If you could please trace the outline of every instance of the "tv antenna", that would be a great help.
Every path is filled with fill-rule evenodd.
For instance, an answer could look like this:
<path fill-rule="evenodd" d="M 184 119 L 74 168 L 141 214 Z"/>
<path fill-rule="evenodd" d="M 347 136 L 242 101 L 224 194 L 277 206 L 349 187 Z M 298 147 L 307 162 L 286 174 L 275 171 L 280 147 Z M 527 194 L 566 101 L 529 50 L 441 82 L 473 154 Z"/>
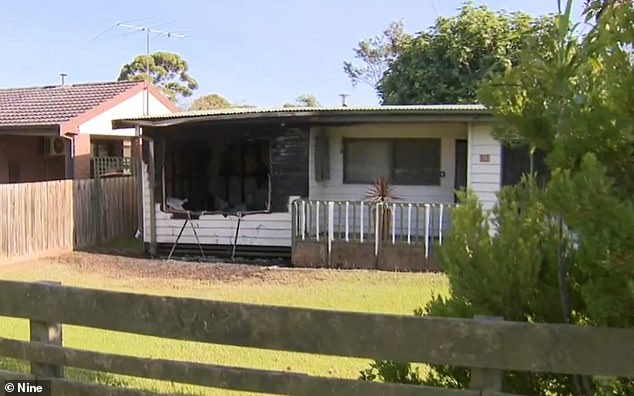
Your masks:
<path fill-rule="evenodd" d="M 132 30 L 135 30 L 145 32 L 146 36 L 146 73 L 144 81 L 145 85 L 144 89 L 146 98 L 145 99 L 144 115 L 149 115 L 149 104 L 150 64 L 150 38 L 151 34 L 159 35 L 171 38 L 185 38 L 186 35 L 171 31 L 167 31 L 161 30 L 147 26 L 135 25 L 124 23 L 117 23 L 116 26 Z"/>

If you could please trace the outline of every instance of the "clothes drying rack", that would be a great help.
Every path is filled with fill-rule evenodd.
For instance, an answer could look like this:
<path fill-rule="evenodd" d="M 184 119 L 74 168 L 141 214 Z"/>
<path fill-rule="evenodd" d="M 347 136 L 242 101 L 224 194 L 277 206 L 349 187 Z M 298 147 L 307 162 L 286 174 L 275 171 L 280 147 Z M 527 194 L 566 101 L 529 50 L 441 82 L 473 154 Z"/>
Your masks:
<path fill-rule="evenodd" d="M 168 256 L 168 260 L 170 260 L 188 223 L 192 230 L 194 235 L 201 254 L 203 258 L 206 258 L 199 238 L 195 228 L 192 222 L 192 214 L 194 213 L 194 217 L 197 218 L 201 215 L 200 214 L 189 211 L 183 212 L 171 212 L 173 213 L 184 214 L 185 218 L 176 240 L 172 247 Z"/>
<path fill-rule="evenodd" d="M 169 198 L 166 202 L 166 211 L 174 216 L 182 216 L 184 221 L 176 240 L 172 246 L 167 259 L 170 260 L 188 223 L 192 230 L 201 254 L 204 259 L 206 257 L 199 238 L 195 228 L 192 222 L 193 218 L 199 218 L 201 214 L 200 212 L 194 212 L 186 209 L 182 206 L 187 202 L 187 199 L 181 200 L 173 198 Z"/>

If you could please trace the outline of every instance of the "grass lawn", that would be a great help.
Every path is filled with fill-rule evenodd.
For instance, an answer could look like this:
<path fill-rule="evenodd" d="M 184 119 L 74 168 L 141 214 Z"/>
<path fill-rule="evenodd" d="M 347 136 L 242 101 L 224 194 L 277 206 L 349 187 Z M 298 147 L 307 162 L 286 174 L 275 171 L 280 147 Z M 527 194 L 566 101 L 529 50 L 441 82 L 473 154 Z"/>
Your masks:
<path fill-rule="evenodd" d="M 432 294 L 444 294 L 447 290 L 447 280 L 443 275 L 357 271 L 274 269 L 232 264 L 198 264 L 157 261 L 100 254 L 75 253 L 59 257 L 9 265 L 0 265 L 0 279 L 29 281 L 46 280 L 58 280 L 67 285 L 142 293 L 264 304 L 352 311 L 409 314 L 429 300 Z M 356 378 L 360 370 L 366 368 L 369 362 L 364 359 L 341 358 L 170 340 L 64 325 L 64 346 L 111 353 L 277 370 L 286 370 L 324 376 Z M 196 387 L 128 377 L 96 374 L 67 369 L 67 376 L 169 393 L 216 395 L 233 395 L 246 393 L 204 389 Z M 0 317 L 0 336 L 26 340 L 28 336 L 28 322 L 24 320 Z M 27 363 L 5 360 L 0 362 L 0 369 L 27 370 Z"/>

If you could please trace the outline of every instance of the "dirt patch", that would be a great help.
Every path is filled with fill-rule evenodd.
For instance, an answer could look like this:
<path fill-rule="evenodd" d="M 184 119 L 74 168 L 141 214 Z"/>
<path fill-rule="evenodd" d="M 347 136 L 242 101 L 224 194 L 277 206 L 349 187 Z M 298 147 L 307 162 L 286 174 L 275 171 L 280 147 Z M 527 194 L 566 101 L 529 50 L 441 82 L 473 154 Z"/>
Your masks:
<path fill-rule="evenodd" d="M 110 279 L 139 278 L 158 280 L 187 280 L 221 282 L 237 282 L 244 283 L 245 281 L 275 283 L 288 283 L 300 281 L 317 281 L 329 278 L 327 271 L 321 270 L 310 270 L 236 263 L 204 263 L 170 260 L 162 260 L 80 252 L 75 252 L 32 262 L 33 265 L 52 265 L 64 267 L 70 270 Z"/>

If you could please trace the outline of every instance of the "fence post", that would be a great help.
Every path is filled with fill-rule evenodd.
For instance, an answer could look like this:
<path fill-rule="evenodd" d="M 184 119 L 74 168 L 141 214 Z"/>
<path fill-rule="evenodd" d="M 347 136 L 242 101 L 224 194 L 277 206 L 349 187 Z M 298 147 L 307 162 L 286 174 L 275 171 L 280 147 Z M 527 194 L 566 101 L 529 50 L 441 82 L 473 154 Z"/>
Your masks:
<path fill-rule="evenodd" d="M 43 322 L 31 319 L 30 322 L 30 342 L 39 342 L 62 346 L 62 323 L 53 323 Z M 51 377 L 62 378 L 64 375 L 62 366 L 51 364 L 44 364 L 35 362 L 31 362 L 31 373 L 36 376 L 41 377 Z M 52 285 L 61 285 L 61 282 L 53 281 L 41 281 L 37 283 Z"/>
<path fill-rule="evenodd" d="M 501 390 L 502 374 L 502 370 L 485 368 L 471 368 L 471 376 L 469 386 L 470 389 L 483 391 L 488 390 L 499 391 Z M 503 317 L 497 316 L 489 316 L 475 315 L 474 319 L 478 321 L 503 321 Z"/>

